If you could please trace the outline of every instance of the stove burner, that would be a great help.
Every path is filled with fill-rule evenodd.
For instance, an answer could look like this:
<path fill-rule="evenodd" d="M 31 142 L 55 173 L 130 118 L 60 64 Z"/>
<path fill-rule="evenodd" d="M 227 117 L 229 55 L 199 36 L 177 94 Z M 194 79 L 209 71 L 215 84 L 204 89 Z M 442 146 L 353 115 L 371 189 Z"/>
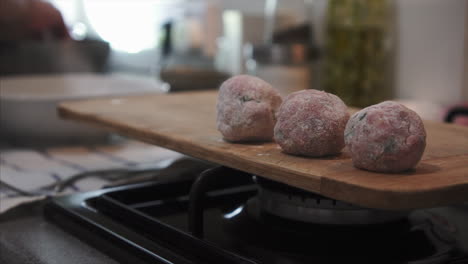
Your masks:
<path fill-rule="evenodd" d="M 196 181 L 190 180 L 123 186 L 87 193 L 55 198 L 46 207 L 46 215 L 49 219 L 125 263 L 136 263 L 125 258 L 129 253 L 149 263 L 230 263 L 234 264 L 259 263 L 287 263 L 292 264 L 315 263 L 354 263 L 411 264 L 466 263 L 466 254 L 456 247 L 457 240 L 449 240 L 453 235 L 440 228 L 440 223 L 434 222 L 425 213 L 416 218 L 413 211 L 408 218 L 388 217 L 386 221 L 364 224 L 351 217 L 333 216 L 328 218 L 341 224 L 319 223 L 309 222 L 299 208 L 314 210 L 348 211 L 371 210 L 329 199 L 295 188 L 257 177 L 255 184 L 249 174 L 221 167 L 205 170 Z M 292 215 L 298 219 L 286 214 L 287 209 L 279 213 L 263 203 L 271 200 L 278 205 L 294 200 L 287 208 L 296 208 Z M 367 218 L 359 216 L 359 221 Z"/>
<path fill-rule="evenodd" d="M 264 212 L 287 219 L 309 223 L 320 224 L 345 225 L 363 225 L 385 223 L 401 220 L 407 218 L 408 211 L 394 211 L 365 208 L 329 198 L 290 186 L 259 177 L 254 177 L 259 187 L 259 191 L 256 199 L 260 209 Z M 253 212 L 250 210 L 255 216 L 259 212 Z"/>
<path fill-rule="evenodd" d="M 446 263 L 453 253 L 451 246 L 441 242 L 434 233 L 434 226 L 429 222 L 411 222 L 406 219 L 378 224 L 360 225 L 338 225 L 305 223 L 286 219 L 268 214 L 261 214 L 253 216 L 251 212 L 258 212 L 258 199 L 254 198 L 249 200 L 247 204 L 225 215 L 224 229 L 229 233 L 229 237 L 234 248 L 245 255 L 254 256 L 260 256 L 264 263 L 288 263 L 292 264 L 307 263 L 374 263 L 437 264 Z M 416 245 L 419 250 L 414 250 Z"/>

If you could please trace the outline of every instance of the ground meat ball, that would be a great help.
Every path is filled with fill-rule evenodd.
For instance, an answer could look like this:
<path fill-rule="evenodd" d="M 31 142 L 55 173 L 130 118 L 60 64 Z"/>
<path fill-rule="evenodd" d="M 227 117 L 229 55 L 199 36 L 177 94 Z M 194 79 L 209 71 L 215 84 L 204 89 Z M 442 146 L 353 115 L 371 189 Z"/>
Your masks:
<path fill-rule="evenodd" d="M 225 140 L 234 142 L 251 141 L 271 141 L 273 137 L 273 129 L 276 122 L 275 114 L 282 101 L 280 94 L 268 83 L 254 76 L 243 75 L 239 75 L 226 80 L 221 86 L 219 92 L 217 106 L 217 128 L 222 134 Z"/>
<path fill-rule="evenodd" d="M 285 153 L 315 157 L 330 155 L 339 153 L 344 146 L 344 140 L 343 135 L 346 124 L 349 118 L 346 105 L 340 98 L 332 94 L 316 90 L 304 90 L 293 93 L 286 97 L 279 110 L 277 116 L 278 120 L 274 130 L 274 139 L 278 143 Z"/>
<path fill-rule="evenodd" d="M 415 112 L 398 103 L 390 101 L 386 101 L 379 104 L 368 107 L 354 114 L 349 121 L 346 127 L 345 134 L 345 142 L 351 154 L 354 166 L 371 171 L 384 172 L 399 172 L 407 170 L 414 167 L 420 160 L 424 151 L 426 134 L 422 120 Z"/>

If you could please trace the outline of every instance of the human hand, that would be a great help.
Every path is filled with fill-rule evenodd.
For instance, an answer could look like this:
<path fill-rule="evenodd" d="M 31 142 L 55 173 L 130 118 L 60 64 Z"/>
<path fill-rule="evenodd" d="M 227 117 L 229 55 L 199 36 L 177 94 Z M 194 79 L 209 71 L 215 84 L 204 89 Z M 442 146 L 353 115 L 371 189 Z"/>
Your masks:
<path fill-rule="evenodd" d="M 26 32 L 26 36 L 35 39 L 43 39 L 50 36 L 57 39 L 69 39 L 70 37 L 69 33 L 66 27 L 62 16 L 60 12 L 51 4 L 42 0 L 31 0 L 27 8 L 25 20 L 26 22 L 25 28 Z"/>

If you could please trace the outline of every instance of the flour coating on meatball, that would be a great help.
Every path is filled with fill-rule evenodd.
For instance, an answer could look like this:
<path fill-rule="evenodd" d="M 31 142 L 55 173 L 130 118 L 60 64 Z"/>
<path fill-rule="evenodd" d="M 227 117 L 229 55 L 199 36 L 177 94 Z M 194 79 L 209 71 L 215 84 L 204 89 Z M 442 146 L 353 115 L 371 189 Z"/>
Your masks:
<path fill-rule="evenodd" d="M 420 160 L 423 154 L 426 144 L 426 132 L 421 118 L 413 111 L 398 103 L 391 101 L 386 101 L 363 109 L 353 115 L 346 126 L 345 135 L 345 141 L 350 153 L 355 167 L 378 172 L 399 172 L 407 170 L 414 167 Z"/>
<path fill-rule="evenodd" d="M 343 135 L 344 130 L 349 117 L 347 107 L 341 99 L 335 95 L 321 91 L 315 90 L 304 90 L 295 92 L 286 97 L 279 109 L 277 116 L 278 120 L 275 126 L 274 133 L 274 139 L 278 143 L 285 153 L 315 157 L 330 155 L 339 153 L 345 145 Z"/>
<path fill-rule="evenodd" d="M 219 90 L 217 105 L 217 127 L 225 140 L 233 142 L 262 141 L 271 141 L 273 137 L 273 129 L 276 122 L 275 114 L 281 103 L 282 99 L 278 91 L 273 88 L 270 84 L 257 77 L 246 75 L 239 75 L 226 80 L 221 86 Z"/>

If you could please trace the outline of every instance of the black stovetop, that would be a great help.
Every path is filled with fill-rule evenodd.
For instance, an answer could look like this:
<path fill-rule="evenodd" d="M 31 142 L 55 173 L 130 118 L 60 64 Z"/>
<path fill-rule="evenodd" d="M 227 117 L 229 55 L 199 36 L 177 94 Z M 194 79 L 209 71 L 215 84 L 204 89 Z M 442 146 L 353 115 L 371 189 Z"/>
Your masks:
<path fill-rule="evenodd" d="M 462 248 L 466 247 L 468 240 L 463 236 L 468 230 L 459 230 L 443 215 L 436 210 L 417 210 L 410 213 L 409 217 L 388 223 L 367 225 L 339 225 L 313 224 L 285 219 L 260 211 L 256 199 L 258 186 L 248 174 L 228 170 L 218 183 L 205 183 L 202 207 L 203 214 L 194 215 L 193 206 L 189 200 L 195 196 L 189 192 L 194 184 L 194 180 L 157 181 L 109 188 L 97 191 L 55 198 L 45 207 L 45 216 L 51 221 L 122 263 L 282 263 L 287 264 L 306 263 L 468 263 L 467 255 Z M 252 216 L 251 211 L 261 212 Z"/>

